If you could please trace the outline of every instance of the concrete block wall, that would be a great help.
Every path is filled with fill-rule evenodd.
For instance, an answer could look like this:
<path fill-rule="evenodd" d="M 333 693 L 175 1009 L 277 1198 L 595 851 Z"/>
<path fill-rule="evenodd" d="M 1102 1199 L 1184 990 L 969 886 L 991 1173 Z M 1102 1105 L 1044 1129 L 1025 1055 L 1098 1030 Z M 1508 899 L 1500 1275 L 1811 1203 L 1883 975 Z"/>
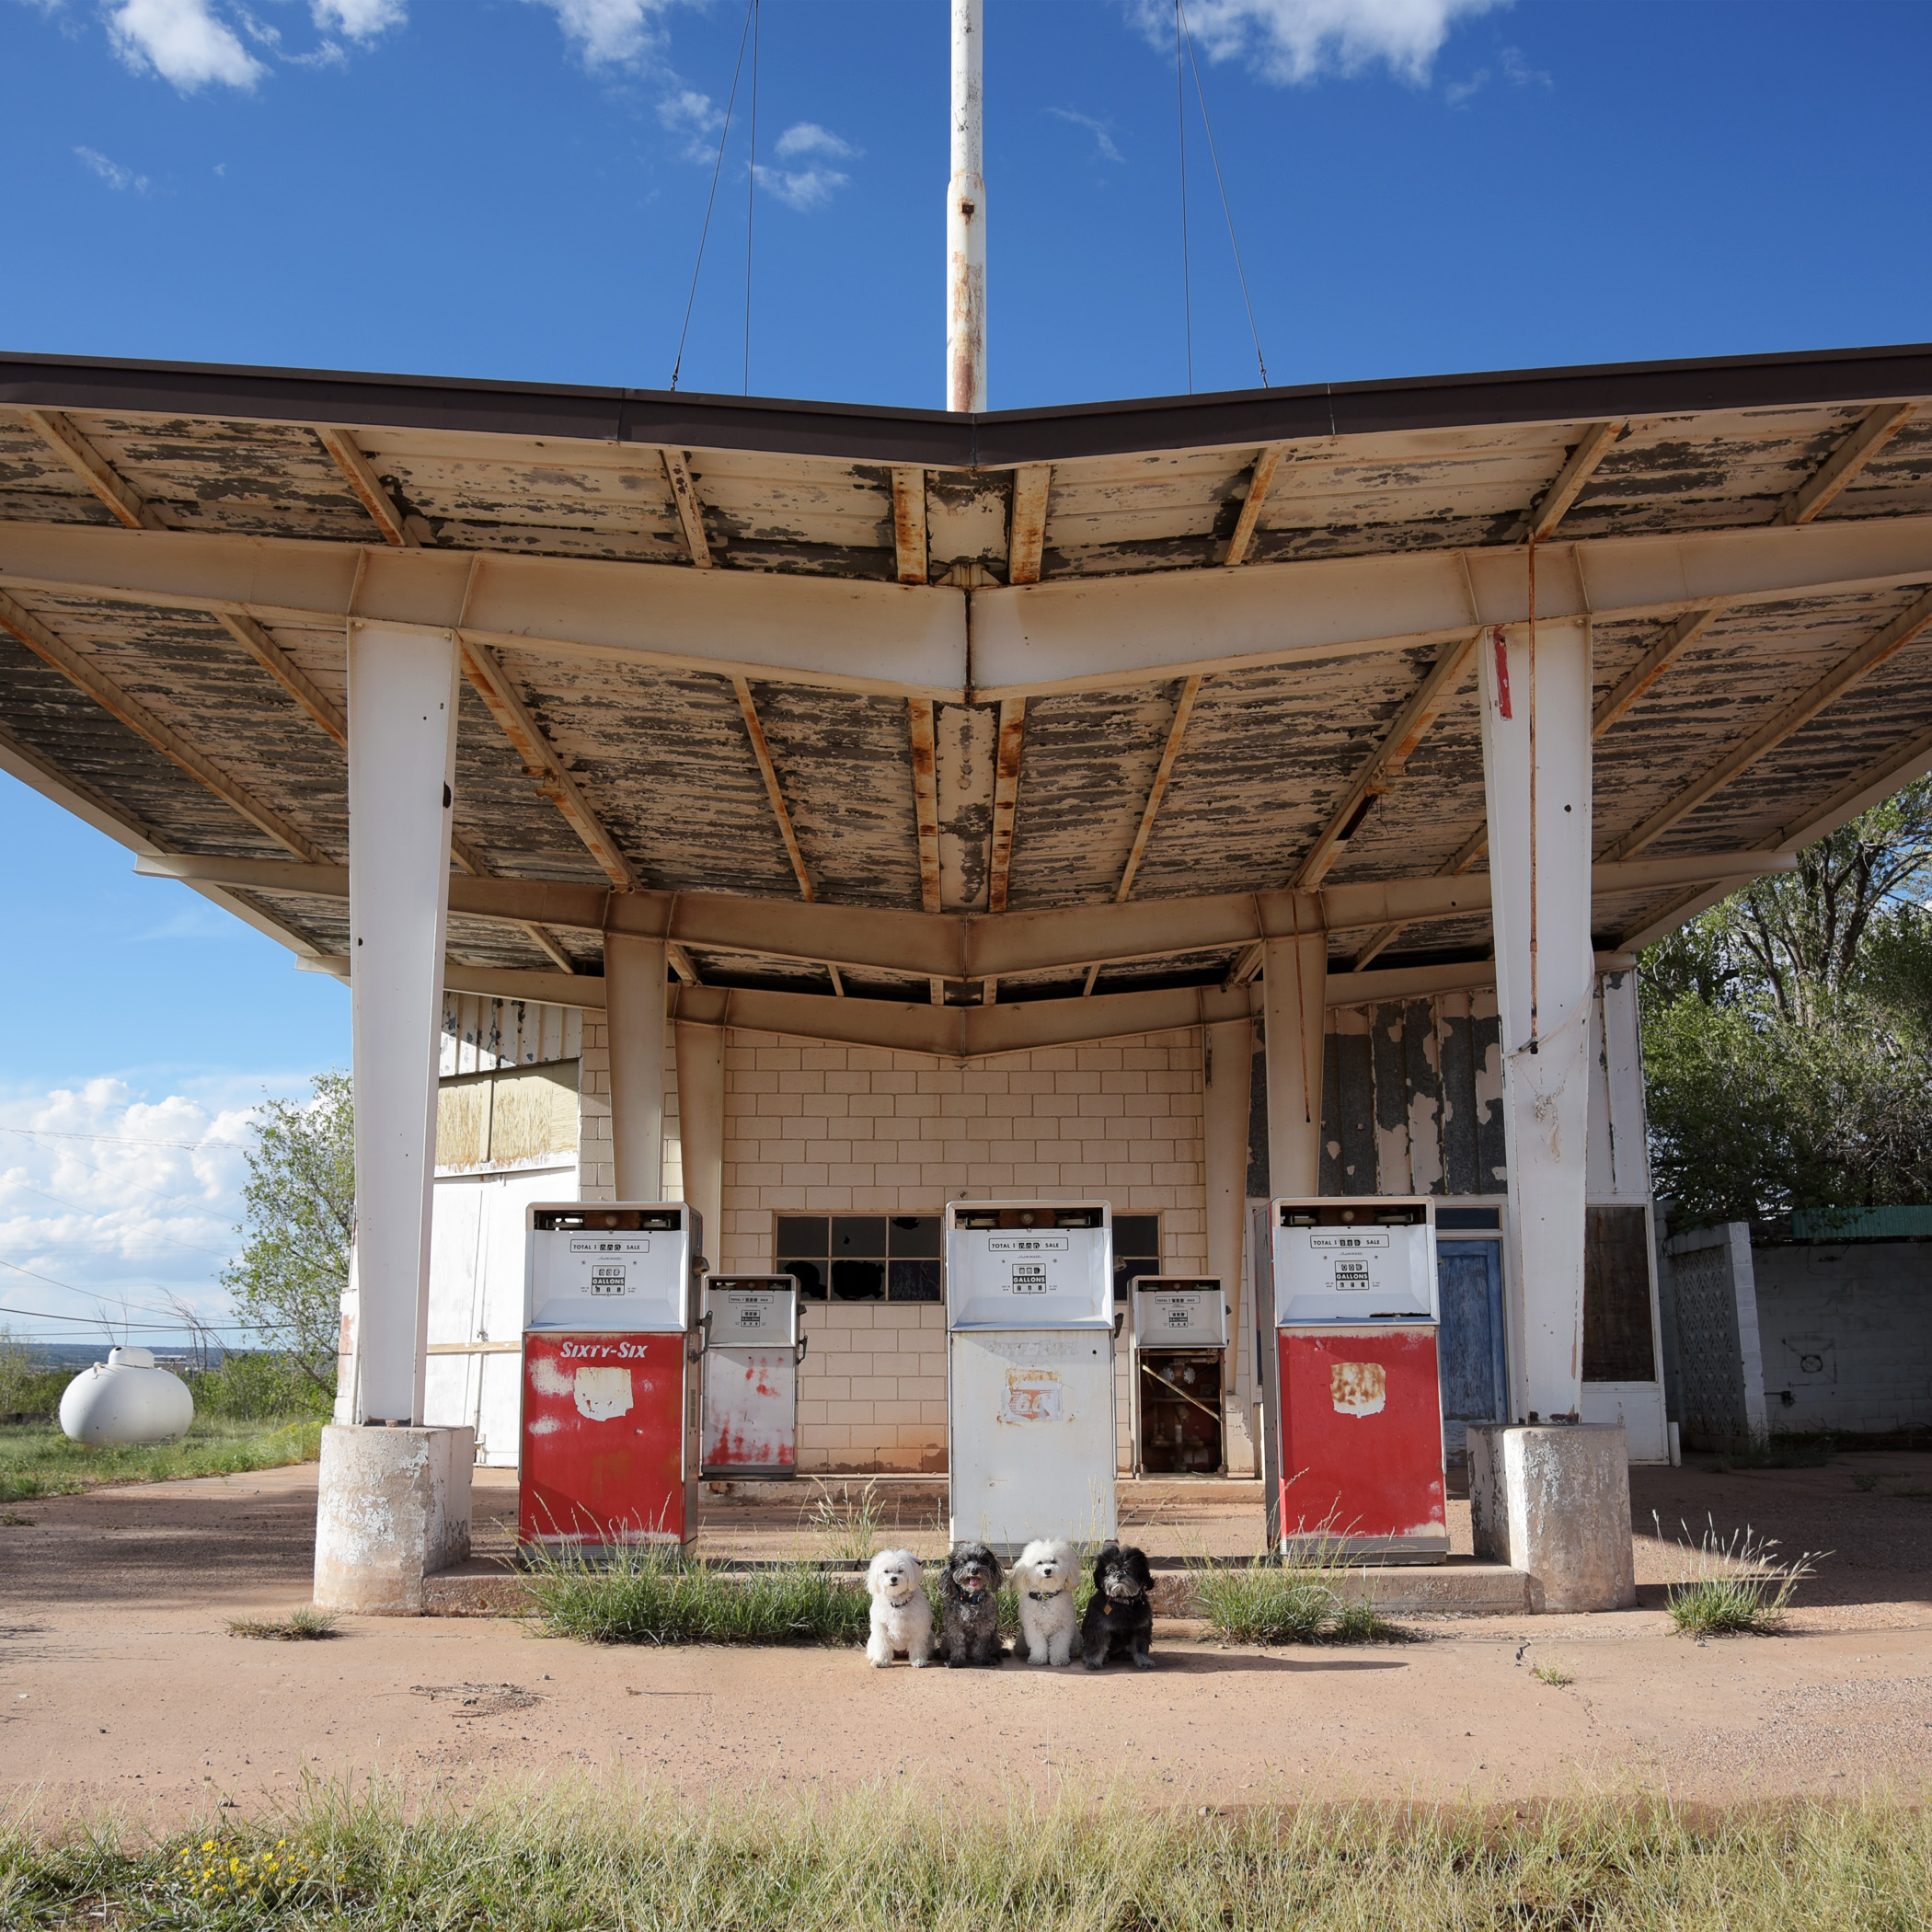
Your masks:
<path fill-rule="evenodd" d="M 1191 1030 L 1023 1054 L 955 1066 L 882 1050 L 820 1045 L 734 1030 L 727 1041 L 722 1268 L 756 1271 L 772 1268 L 775 1216 L 782 1213 L 938 1213 L 949 1201 L 970 1198 L 1108 1199 L 1116 1213 L 1160 1213 L 1165 1268 L 1184 1271 L 1206 1268 L 1201 1046 Z M 947 1441 L 944 1317 L 938 1305 L 809 1304 L 803 1324 L 811 1340 L 800 1378 L 800 1468 L 943 1470 Z M 586 1023 L 583 1061 L 587 1086 L 604 1029 Z M 1122 1443 L 1127 1424 L 1124 1372 L 1120 1386 Z"/>
<path fill-rule="evenodd" d="M 615 1171 L 611 1125 L 608 1024 L 604 1013 L 587 1009 L 582 1019 L 579 1110 L 579 1198 L 586 1202 L 615 1200 Z M 663 1083 L 663 1149 L 661 1164 L 662 1199 L 674 1200 L 682 1198 L 683 1176 L 678 1124 L 674 1031 L 667 1027 Z M 707 1230 L 707 1241 L 715 1237 Z"/>

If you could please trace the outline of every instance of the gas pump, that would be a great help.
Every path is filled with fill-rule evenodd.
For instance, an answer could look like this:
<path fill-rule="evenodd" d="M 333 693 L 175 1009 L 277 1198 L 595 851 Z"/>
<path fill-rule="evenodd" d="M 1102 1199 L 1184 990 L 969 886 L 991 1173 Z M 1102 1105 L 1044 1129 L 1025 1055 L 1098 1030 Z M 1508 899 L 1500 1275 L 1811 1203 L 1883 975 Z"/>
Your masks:
<path fill-rule="evenodd" d="M 701 1431 L 701 1473 L 706 1479 L 790 1479 L 796 1473 L 799 1366 L 804 1358 L 808 1340 L 799 1334 L 799 1284 L 793 1275 L 708 1275 L 704 1276 L 703 1417 Z"/>
<path fill-rule="evenodd" d="M 1114 1535 L 1116 1455 L 1110 1207 L 1105 1202 L 959 1202 L 945 1208 L 950 1533 L 954 1541 L 983 1540 L 1008 1556 L 1037 1537 L 1096 1542 Z"/>
<path fill-rule="evenodd" d="M 1437 1338 L 1438 1305 L 1433 1200 L 1370 1198 L 1276 1199 L 1270 1206 L 1269 1267 L 1261 1292 L 1271 1294 L 1275 1346 L 1267 1443 L 1270 1500 L 1283 1554 L 1314 1547 L 1389 1561 L 1436 1562 L 1448 1557 Z"/>
<path fill-rule="evenodd" d="M 519 1534 L 521 1543 L 599 1547 L 628 1543 L 688 1544 L 696 1531 L 698 1389 L 690 1341 L 695 1277 L 703 1265 L 698 1214 L 684 1202 L 597 1203 L 534 1204 L 526 1212 L 526 1314 L 523 1343 Z"/>
<path fill-rule="evenodd" d="M 1131 1283 L 1134 1466 L 1138 1475 L 1225 1474 L 1225 1400 L 1228 1313 L 1220 1280 L 1213 1278 L 1139 1276 Z"/>

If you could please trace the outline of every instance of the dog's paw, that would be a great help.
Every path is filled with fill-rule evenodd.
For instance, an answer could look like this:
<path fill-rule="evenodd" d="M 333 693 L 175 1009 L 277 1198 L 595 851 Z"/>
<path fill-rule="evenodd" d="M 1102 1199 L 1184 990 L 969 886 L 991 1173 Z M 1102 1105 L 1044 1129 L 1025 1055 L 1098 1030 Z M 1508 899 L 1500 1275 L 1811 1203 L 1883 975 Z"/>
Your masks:
<path fill-rule="evenodd" d="M 908 1658 L 909 1667 L 915 1669 L 923 1669 L 928 1666 L 931 1660 L 924 1656 L 913 1656 Z"/>
<path fill-rule="evenodd" d="M 1156 1662 L 1151 1654 L 1135 1654 L 1133 1660 L 1134 1666 L 1138 1669 L 1146 1670 L 1156 1668 Z"/>

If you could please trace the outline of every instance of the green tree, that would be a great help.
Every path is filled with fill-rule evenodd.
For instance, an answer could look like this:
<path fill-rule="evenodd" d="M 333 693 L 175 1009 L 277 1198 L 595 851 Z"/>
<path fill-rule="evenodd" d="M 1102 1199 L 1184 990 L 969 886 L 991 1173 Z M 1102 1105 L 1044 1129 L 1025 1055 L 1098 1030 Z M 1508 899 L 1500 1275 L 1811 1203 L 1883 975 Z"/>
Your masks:
<path fill-rule="evenodd" d="M 1759 880 L 1649 949 L 1642 963 L 1645 1056 L 1656 1184 L 1692 1220 L 1749 1218 L 1795 1208 L 1846 1208 L 1932 1201 L 1932 924 L 1919 902 L 1932 880 L 1932 781 L 1919 781 L 1805 850 L 1795 871 Z"/>
<path fill-rule="evenodd" d="M 348 1073 L 333 1071 L 315 1076 L 308 1099 L 270 1098 L 256 1112 L 244 1198 L 243 1252 L 222 1274 L 239 1315 L 310 1384 L 323 1391 L 334 1391 L 341 1298 L 347 1287 L 355 1216 L 351 1085 Z"/>

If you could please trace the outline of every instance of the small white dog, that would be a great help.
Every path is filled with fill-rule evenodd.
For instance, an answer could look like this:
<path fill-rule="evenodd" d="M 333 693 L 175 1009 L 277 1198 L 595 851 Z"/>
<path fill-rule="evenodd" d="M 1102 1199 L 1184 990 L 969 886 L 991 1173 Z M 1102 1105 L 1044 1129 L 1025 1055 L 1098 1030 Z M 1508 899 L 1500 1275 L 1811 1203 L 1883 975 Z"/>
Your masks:
<path fill-rule="evenodd" d="M 1070 1545 L 1064 1541 L 1037 1540 L 1027 1545 L 1011 1571 L 1022 1635 L 1031 1664 L 1063 1666 L 1069 1662 L 1077 1626 L 1073 1591 L 1077 1569 Z"/>
<path fill-rule="evenodd" d="M 868 1587 L 871 1599 L 867 1660 L 875 1667 L 889 1667 L 897 1652 L 903 1652 L 911 1667 L 921 1668 L 928 1664 L 933 1648 L 932 1609 L 922 1584 L 920 1561 L 909 1549 L 882 1550 L 873 1557 L 868 1573 Z"/>

